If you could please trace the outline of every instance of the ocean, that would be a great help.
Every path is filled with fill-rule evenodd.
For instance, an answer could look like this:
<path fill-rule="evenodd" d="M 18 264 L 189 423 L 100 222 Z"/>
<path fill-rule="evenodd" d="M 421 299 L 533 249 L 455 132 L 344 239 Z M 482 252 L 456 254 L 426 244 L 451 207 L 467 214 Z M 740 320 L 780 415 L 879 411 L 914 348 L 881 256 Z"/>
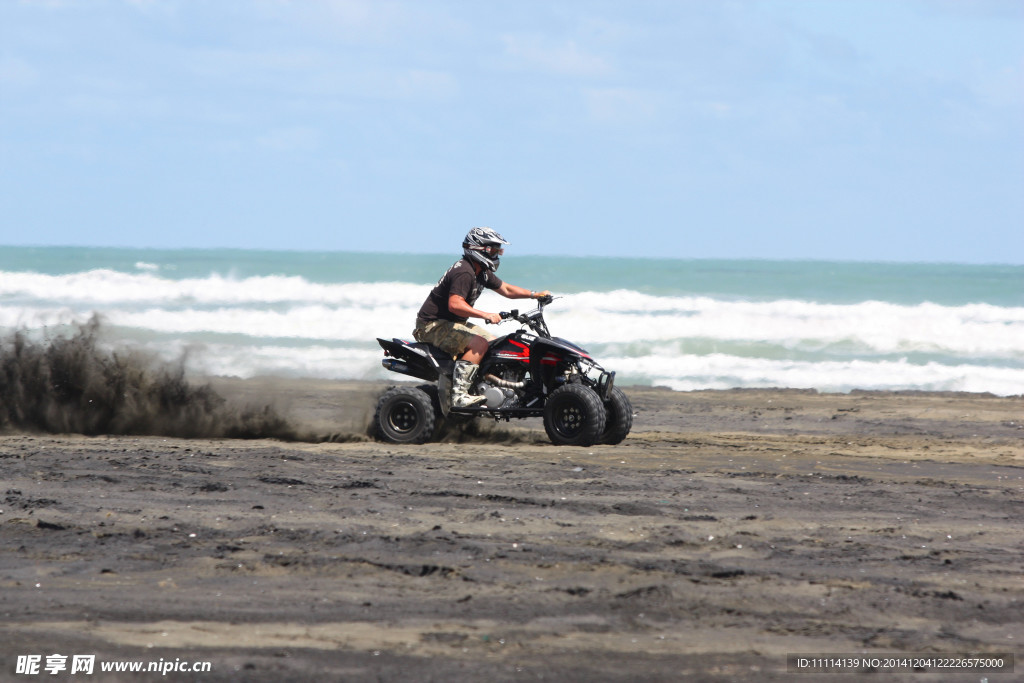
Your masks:
<path fill-rule="evenodd" d="M 607 369 L 616 370 L 618 385 L 656 385 L 678 390 L 784 387 L 843 393 L 856 389 L 986 392 L 1002 396 L 1024 394 L 1024 266 L 736 260 L 690 260 L 534 256 L 507 254 L 497 274 L 512 283 L 534 289 L 549 289 L 559 298 L 545 310 L 551 333 L 582 345 Z M 70 333 L 75 325 L 99 316 L 104 344 L 140 348 L 167 360 L 183 359 L 190 374 L 247 377 L 267 375 L 363 380 L 404 379 L 383 369 L 376 337 L 410 339 L 415 314 L 431 286 L 459 254 L 431 255 L 210 249 L 184 250 L 0 246 L 0 333 L 6 338 L 17 329 L 40 339 Z M 531 308 L 530 301 L 510 301 L 486 291 L 477 307 L 492 311 Z M 497 327 L 498 334 L 514 331 L 515 322 Z"/>

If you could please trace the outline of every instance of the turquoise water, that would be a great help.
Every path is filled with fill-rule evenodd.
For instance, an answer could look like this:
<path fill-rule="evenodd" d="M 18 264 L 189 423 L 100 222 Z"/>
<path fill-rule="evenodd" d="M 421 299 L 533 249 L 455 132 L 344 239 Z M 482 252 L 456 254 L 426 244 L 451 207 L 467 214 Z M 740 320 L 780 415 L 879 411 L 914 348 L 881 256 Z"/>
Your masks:
<path fill-rule="evenodd" d="M 784 386 L 844 392 L 855 388 L 985 391 L 1005 395 L 1024 393 L 1024 266 L 725 260 L 689 260 L 519 256 L 506 254 L 498 274 L 510 282 L 534 289 L 548 288 L 561 297 L 546 311 L 553 333 L 582 344 L 626 383 L 659 384 L 678 389 Z M 428 289 L 458 254 L 427 255 L 245 250 L 178 250 L 0 247 L 0 331 L 18 329 L 52 335 L 95 314 L 102 316 L 111 344 L 139 344 L 167 357 L 187 353 L 195 372 L 248 376 L 267 374 L 345 378 L 385 378 L 374 337 L 408 337 L 414 316 Z M 480 304 L 488 311 L 527 306 L 486 293 Z"/>

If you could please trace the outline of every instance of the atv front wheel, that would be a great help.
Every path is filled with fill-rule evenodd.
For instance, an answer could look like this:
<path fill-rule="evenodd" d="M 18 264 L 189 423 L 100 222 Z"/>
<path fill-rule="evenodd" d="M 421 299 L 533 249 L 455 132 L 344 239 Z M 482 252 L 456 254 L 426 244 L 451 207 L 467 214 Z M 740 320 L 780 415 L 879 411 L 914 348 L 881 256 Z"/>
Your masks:
<path fill-rule="evenodd" d="M 613 387 L 608 400 L 605 404 L 606 414 L 606 424 L 600 442 L 604 444 L 614 445 L 622 442 L 631 430 L 633 419 L 632 405 L 627 396 L 617 387 Z"/>
<path fill-rule="evenodd" d="M 588 386 L 576 383 L 561 385 L 551 393 L 544 407 L 544 426 L 550 440 L 557 445 L 590 446 L 598 442 L 605 429 L 606 411 L 598 394 Z"/>
<path fill-rule="evenodd" d="M 402 443 L 421 444 L 429 440 L 434 431 L 437 418 L 433 401 L 429 395 L 420 388 L 414 387 L 393 387 L 384 393 L 379 400 L 374 420 L 378 434 L 382 440 L 392 443 Z"/>

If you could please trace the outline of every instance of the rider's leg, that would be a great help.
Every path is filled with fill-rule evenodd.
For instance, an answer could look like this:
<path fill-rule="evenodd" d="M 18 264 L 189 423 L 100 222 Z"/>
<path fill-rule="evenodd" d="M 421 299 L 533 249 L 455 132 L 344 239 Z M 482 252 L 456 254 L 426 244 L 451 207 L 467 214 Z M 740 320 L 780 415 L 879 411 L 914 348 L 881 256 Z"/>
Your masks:
<path fill-rule="evenodd" d="M 469 394 L 471 385 L 480 366 L 464 360 L 457 360 L 453 369 L 451 403 L 453 408 L 466 408 L 475 406 L 485 400 L 485 396 Z"/>
<path fill-rule="evenodd" d="M 468 394 L 482 359 L 489 347 L 488 332 L 476 325 L 439 321 L 420 325 L 419 321 L 413 336 L 419 341 L 429 343 L 458 358 L 453 369 L 452 380 L 451 405 L 460 408 L 471 407 L 483 401 L 485 397 Z"/>
<path fill-rule="evenodd" d="M 453 373 L 453 382 L 452 403 L 453 407 L 461 408 L 475 406 L 484 400 L 483 396 L 473 395 L 469 393 L 481 360 L 488 348 L 488 341 L 483 337 L 474 335 L 468 342 L 466 350 L 456 363 Z"/>
<path fill-rule="evenodd" d="M 467 361 L 478 366 L 489 347 L 488 341 L 483 337 L 478 335 L 474 335 L 467 344 L 466 351 L 461 355 L 461 360 Z"/>

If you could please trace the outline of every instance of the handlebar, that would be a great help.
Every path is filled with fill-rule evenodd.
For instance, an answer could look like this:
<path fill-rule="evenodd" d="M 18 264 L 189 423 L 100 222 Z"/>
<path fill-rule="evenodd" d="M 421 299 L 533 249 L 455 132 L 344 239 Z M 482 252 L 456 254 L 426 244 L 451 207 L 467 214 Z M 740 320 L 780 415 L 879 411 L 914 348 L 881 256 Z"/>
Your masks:
<path fill-rule="evenodd" d="M 521 316 L 518 309 L 513 309 L 510 311 L 503 311 L 499 313 L 500 316 L 503 321 L 510 320 L 516 320 L 522 323 L 526 322 L 525 315 Z M 538 309 L 543 309 L 543 307 L 550 304 L 557 298 L 552 295 L 546 295 L 537 299 L 538 305 Z"/>

